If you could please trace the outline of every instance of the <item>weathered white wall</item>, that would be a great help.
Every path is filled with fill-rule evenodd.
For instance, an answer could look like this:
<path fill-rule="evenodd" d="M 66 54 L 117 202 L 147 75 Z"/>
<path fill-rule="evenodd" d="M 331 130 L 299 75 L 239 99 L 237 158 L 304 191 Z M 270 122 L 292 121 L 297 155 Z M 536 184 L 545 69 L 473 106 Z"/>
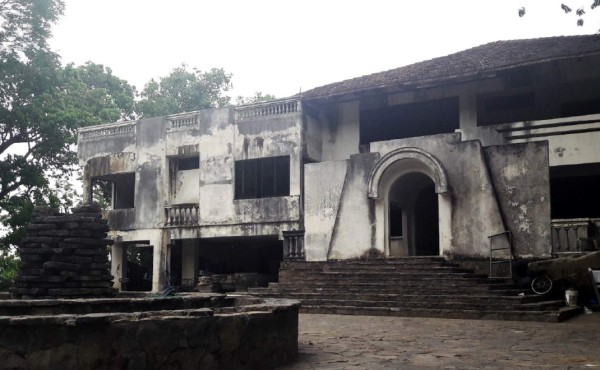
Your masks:
<path fill-rule="evenodd" d="M 190 170 L 177 171 L 176 175 L 175 184 L 176 187 L 174 199 L 172 204 L 189 204 L 193 203 L 198 204 L 200 195 L 200 186 L 199 184 L 200 180 L 199 176 L 200 174 L 198 169 L 192 169 Z"/>
<path fill-rule="evenodd" d="M 330 161 L 305 165 L 305 196 L 304 200 L 305 224 L 305 247 L 307 260 L 316 261 L 326 260 L 340 204 L 347 168 L 347 161 Z"/>
<path fill-rule="evenodd" d="M 494 193 L 490 176 L 484 158 L 481 144 L 477 141 L 461 142 L 459 134 L 444 134 L 432 136 L 402 139 L 375 143 L 371 143 L 371 151 L 375 151 L 383 155 L 397 148 L 406 147 L 412 147 L 422 149 L 431 154 L 441 162 L 446 171 L 449 186 L 451 190 L 449 194 L 450 200 L 443 200 L 451 203 L 452 215 L 444 215 L 440 214 L 441 222 L 446 222 L 450 216 L 452 236 L 444 235 L 445 240 L 451 240 L 451 247 L 444 249 L 444 244 L 440 245 L 442 252 L 449 256 L 464 257 L 489 257 L 488 243 L 487 236 L 504 231 L 500 210 Z M 385 230 L 384 217 L 378 217 L 377 224 L 378 235 L 382 235 L 381 230 Z M 383 237 L 379 236 L 378 243 L 382 242 Z"/>
<path fill-rule="evenodd" d="M 549 168 L 548 164 L 548 147 L 546 142 L 531 143 L 497 146 L 492 146 L 485 148 L 486 158 L 499 202 L 509 229 L 513 231 L 513 242 L 515 255 L 522 258 L 550 257 L 551 250 Z"/>
<path fill-rule="evenodd" d="M 367 197 L 367 190 L 368 178 L 371 170 L 378 158 L 377 154 L 368 153 L 353 155 L 346 161 L 325 162 L 305 165 L 305 243 L 307 260 L 343 259 L 357 257 L 373 246 L 375 241 L 375 219 L 374 202 Z"/>
<path fill-rule="evenodd" d="M 348 159 L 351 155 L 359 152 L 360 132 L 360 122 L 359 101 L 348 102 L 340 103 L 335 109 L 336 111 L 332 118 L 323 122 L 322 157 L 322 161 L 331 161 Z"/>

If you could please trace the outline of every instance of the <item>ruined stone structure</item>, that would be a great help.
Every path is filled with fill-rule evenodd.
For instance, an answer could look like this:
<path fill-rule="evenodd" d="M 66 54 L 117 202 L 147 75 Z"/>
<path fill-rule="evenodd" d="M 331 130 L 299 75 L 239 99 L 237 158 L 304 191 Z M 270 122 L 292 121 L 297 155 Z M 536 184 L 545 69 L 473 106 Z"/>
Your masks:
<path fill-rule="evenodd" d="M 291 300 L 269 300 L 247 297 L 226 297 L 222 295 L 148 298 L 110 298 L 43 300 L 0 300 L 0 366 L 4 369 L 246 369 L 275 369 L 295 359 L 298 352 L 298 302 Z"/>
<path fill-rule="evenodd" d="M 130 286 L 137 265 L 126 259 L 133 251 L 151 261 L 142 275 L 153 282 L 147 289 L 158 290 L 167 283 L 195 285 L 200 274 L 248 274 L 275 275 L 282 258 L 299 258 L 314 261 L 355 258 L 374 247 L 384 256 L 441 256 L 449 259 L 478 262 L 490 258 L 490 244 L 495 248 L 511 248 L 515 258 L 541 258 L 579 250 L 582 238 L 592 236 L 600 213 L 600 150 L 600 38 L 596 35 L 495 42 L 412 65 L 319 87 L 290 98 L 250 105 L 220 108 L 85 128 L 79 132 L 78 155 L 84 171 L 84 192 L 90 197 L 95 183 L 112 185 L 112 209 L 106 212 L 112 239 L 112 273 L 119 288 Z M 509 258 L 505 249 L 496 256 Z"/>
<path fill-rule="evenodd" d="M 20 260 L 18 274 L 11 292 L 19 298 L 58 298 L 103 297 L 111 296 L 115 292 L 112 286 L 107 246 L 112 244 L 112 240 L 106 239 L 108 228 L 107 221 L 101 218 L 99 205 L 88 204 L 73 209 L 73 214 L 66 215 L 49 208 L 36 208 L 32 222 L 27 227 L 27 235 L 18 249 Z"/>

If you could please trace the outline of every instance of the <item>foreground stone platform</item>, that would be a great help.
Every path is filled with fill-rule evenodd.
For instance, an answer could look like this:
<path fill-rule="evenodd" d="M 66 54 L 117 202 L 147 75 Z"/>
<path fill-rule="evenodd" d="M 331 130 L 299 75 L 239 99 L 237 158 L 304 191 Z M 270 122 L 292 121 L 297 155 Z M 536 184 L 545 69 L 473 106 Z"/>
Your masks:
<path fill-rule="evenodd" d="M 305 314 L 300 315 L 299 357 L 294 363 L 280 368 L 281 370 L 404 369 L 593 369 L 600 368 L 600 353 L 597 348 L 600 341 L 600 312 L 589 315 L 582 315 L 566 322 L 555 324 L 507 321 L 360 316 Z"/>
<path fill-rule="evenodd" d="M 162 297 L 35 300 L 0 300 L 0 368 L 5 369 L 271 369 L 285 364 L 296 358 L 298 345 L 298 302 L 291 300 L 258 299 L 246 296 L 207 295 L 189 295 Z"/>

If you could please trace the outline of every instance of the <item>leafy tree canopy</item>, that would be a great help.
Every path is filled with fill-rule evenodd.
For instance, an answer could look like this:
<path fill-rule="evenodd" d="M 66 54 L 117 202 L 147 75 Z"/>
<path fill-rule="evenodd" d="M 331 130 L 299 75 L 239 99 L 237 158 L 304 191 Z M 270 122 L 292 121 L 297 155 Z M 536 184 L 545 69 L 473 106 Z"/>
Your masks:
<path fill-rule="evenodd" d="M 112 75 L 111 70 L 101 65 L 90 63 L 77 67 L 71 64 L 62 69 L 59 57 L 48 48 L 47 40 L 51 33 L 51 26 L 63 12 L 63 3 L 59 0 L 0 0 L 0 110 L 0 222 L 11 231 L 0 239 L 0 248 L 14 245 L 22 235 L 21 227 L 30 219 L 33 204 L 50 203 L 57 206 L 67 199 L 65 191 L 70 191 L 64 177 L 73 171 L 76 157 L 73 149 L 77 127 L 125 119 L 133 115 L 135 89 L 124 81 Z M 58 187 L 63 191 L 58 193 L 53 189 Z"/>
<path fill-rule="evenodd" d="M 263 94 L 262 92 L 258 91 L 251 96 L 247 97 L 240 96 L 236 97 L 236 105 L 252 104 L 269 101 L 276 99 L 275 95 L 269 94 Z"/>
<path fill-rule="evenodd" d="M 137 104 L 137 112 L 144 117 L 152 117 L 197 110 L 207 108 L 221 107 L 229 104 L 230 98 L 224 94 L 231 89 L 231 75 L 219 68 L 214 68 L 206 72 L 195 69 L 190 69 L 185 64 L 172 70 L 169 75 L 161 78 L 157 81 L 153 79 L 146 84 L 141 94 L 141 99 Z"/>

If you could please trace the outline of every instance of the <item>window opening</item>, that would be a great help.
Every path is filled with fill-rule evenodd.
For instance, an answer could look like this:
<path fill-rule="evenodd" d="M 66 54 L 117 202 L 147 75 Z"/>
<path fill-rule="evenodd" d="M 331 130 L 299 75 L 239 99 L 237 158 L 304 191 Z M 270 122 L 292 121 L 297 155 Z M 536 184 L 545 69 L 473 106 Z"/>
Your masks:
<path fill-rule="evenodd" d="M 115 174 L 92 178 L 92 199 L 100 204 L 103 209 L 125 209 L 134 208 L 135 190 L 135 173 L 127 173 L 123 174 Z"/>
<path fill-rule="evenodd" d="M 199 169 L 199 157 L 195 157 L 183 158 L 179 158 L 175 161 L 177 161 L 177 168 L 179 171 L 188 170 Z"/>
<path fill-rule="evenodd" d="M 362 110 L 360 114 L 360 145 L 365 145 L 374 142 L 454 132 L 459 126 L 459 107 L 458 98 L 441 99 L 401 105 L 389 106 L 381 108 Z"/>
<path fill-rule="evenodd" d="M 235 198 L 240 199 L 259 198 L 281 196 L 285 196 L 289 195 L 290 189 L 290 161 L 289 156 L 282 156 L 278 157 L 273 157 L 235 161 Z"/>

